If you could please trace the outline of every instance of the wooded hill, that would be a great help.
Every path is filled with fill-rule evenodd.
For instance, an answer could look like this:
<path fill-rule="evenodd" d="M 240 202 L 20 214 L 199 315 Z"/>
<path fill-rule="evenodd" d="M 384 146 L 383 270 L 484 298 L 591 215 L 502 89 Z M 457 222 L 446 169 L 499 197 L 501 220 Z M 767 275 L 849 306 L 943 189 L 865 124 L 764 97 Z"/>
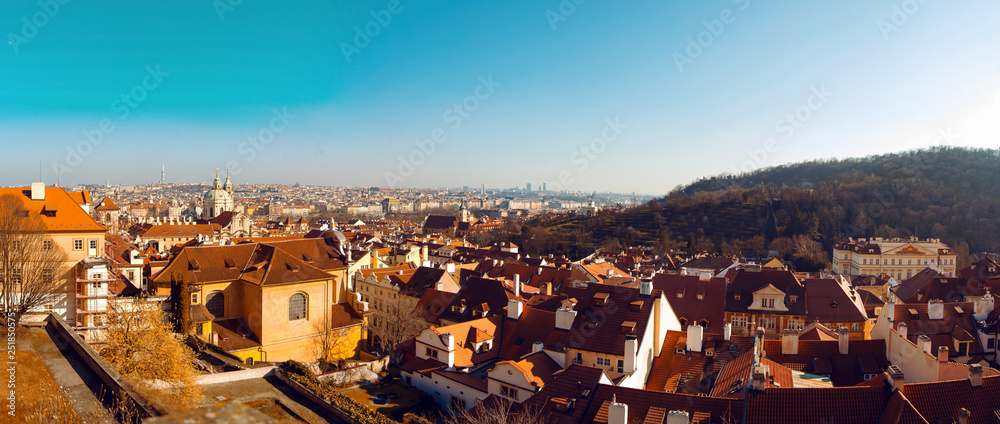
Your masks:
<path fill-rule="evenodd" d="M 526 223 L 519 238 L 528 253 L 549 253 L 541 249 L 550 249 L 573 256 L 590 252 L 602 245 L 607 247 L 645 245 L 665 251 L 715 252 L 727 254 L 766 255 L 768 249 L 778 250 L 787 259 L 804 254 L 806 240 L 819 242 L 807 249 L 824 251 L 827 259 L 833 243 L 845 237 L 910 236 L 938 238 L 956 248 L 960 254 L 981 251 L 1000 252 L 1000 157 L 997 150 L 967 148 L 939 147 L 907 152 L 839 160 L 819 160 L 762 169 L 743 175 L 726 175 L 702 179 L 642 206 L 623 209 L 609 209 L 592 216 L 543 215 Z"/>

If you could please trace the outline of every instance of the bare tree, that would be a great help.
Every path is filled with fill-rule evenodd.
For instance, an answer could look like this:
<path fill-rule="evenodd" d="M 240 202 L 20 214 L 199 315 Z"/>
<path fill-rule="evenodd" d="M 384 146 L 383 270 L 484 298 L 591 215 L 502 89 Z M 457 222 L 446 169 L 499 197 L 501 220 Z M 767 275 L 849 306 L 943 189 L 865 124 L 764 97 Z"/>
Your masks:
<path fill-rule="evenodd" d="M 496 398 L 496 401 L 479 402 L 475 407 L 467 411 L 461 408 L 457 411 L 453 410 L 451 415 L 444 419 L 445 424 L 549 424 L 553 420 L 537 406 L 526 406 L 522 404 L 516 405 L 511 401 L 501 398 Z"/>
<path fill-rule="evenodd" d="M 30 211 L 19 197 L 9 195 L 0 196 L 0 301 L 5 312 L 12 315 L 15 323 L 19 323 L 26 313 L 56 300 L 58 294 L 64 292 L 67 255 L 47 234 L 46 225 L 38 214 Z"/>
<path fill-rule="evenodd" d="M 118 300 L 105 317 L 106 327 L 99 354 L 127 381 L 135 387 L 139 393 L 163 411 L 183 410 L 198 405 L 203 393 L 201 387 L 197 385 L 195 379 L 197 375 L 193 351 L 171 332 L 172 324 L 156 303 L 148 302 L 141 299 Z"/>
<path fill-rule="evenodd" d="M 374 336 L 375 342 L 375 347 L 385 353 L 392 352 L 396 345 L 416 336 L 428 326 L 417 307 L 417 300 L 411 297 L 396 293 L 393 298 L 381 298 L 372 309 L 372 313 L 369 319 L 369 325 L 370 335 Z"/>
<path fill-rule="evenodd" d="M 357 339 L 355 336 L 355 331 L 350 328 L 332 328 L 328 317 L 317 321 L 312 325 L 315 333 L 313 337 L 313 350 L 317 360 L 327 364 L 334 365 L 340 360 L 353 358 L 357 348 Z"/>

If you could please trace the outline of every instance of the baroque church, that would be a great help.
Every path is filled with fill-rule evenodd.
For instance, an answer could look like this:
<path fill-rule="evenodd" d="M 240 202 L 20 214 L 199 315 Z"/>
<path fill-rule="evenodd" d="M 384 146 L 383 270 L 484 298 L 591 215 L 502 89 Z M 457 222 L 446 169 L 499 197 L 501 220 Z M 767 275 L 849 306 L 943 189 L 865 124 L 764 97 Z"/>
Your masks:
<path fill-rule="evenodd" d="M 219 216 L 224 212 L 229 212 L 234 210 L 234 203 L 233 186 L 230 180 L 228 170 L 226 181 L 222 185 L 217 169 L 217 174 L 213 184 L 213 188 L 206 192 L 203 199 L 203 204 L 202 219 L 209 220 Z"/>

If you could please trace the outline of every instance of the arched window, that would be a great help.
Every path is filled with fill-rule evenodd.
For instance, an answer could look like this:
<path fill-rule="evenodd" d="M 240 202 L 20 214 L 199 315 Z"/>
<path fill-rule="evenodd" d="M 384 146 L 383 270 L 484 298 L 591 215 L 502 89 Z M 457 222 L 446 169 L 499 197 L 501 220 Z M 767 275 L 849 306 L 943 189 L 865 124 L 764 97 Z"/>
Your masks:
<path fill-rule="evenodd" d="M 289 300 L 289 321 L 302 319 L 306 319 L 307 300 L 305 295 L 301 293 L 296 293 L 291 296 Z"/>
<path fill-rule="evenodd" d="M 216 317 L 225 317 L 225 298 L 224 293 L 216 291 L 208 294 L 206 298 L 206 307 L 209 313 Z"/>

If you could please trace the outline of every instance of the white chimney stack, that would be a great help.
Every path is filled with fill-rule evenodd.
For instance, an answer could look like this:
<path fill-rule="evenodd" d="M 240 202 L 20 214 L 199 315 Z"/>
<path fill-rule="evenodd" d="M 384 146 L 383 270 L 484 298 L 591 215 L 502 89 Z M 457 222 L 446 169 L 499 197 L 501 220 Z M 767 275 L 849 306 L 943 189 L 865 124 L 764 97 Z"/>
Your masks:
<path fill-rule="evenodd" d="M 532 353 L 536 353 L 542 351 L 544 347 L 544 343 L 540 341 L 534 341 L 532 345 Z"/>
<path fill-rule="evenodd" d="M 931 355 L 931 351 L 932 343 L 930 338 L 926 335 L 918 335 L 917 348 L 920 350 L 929 355 Z"/>
<path fill-rule="evenodd" d="M 568 308 L 560 308 L 556 310 L 556 328 L 563 330 L 569 330 L 574 322 L 577 315 L 576 311 L 572 309 L 567 307 Z"/>
<path fill-rule="evenodd" d="M 446 264 L 446 273 L 447 271 L 450 275 L 451 274 L 455 273 L 455 264 L 452 262 L 450 262 Z"/>
<path fill-rule="evenodd" d="M 510 319 L 518 320 L 523 312 L 523 305 L 521 301 L 517 299 L 511 299 L 508 303 L 508 307 L 507 314 Z"/>
<path fill-rule="evenodd" d="M 725 341 L 730 341 L 732 333 L 732 324 L 730 323 L 725 323 L 724 326 L 723 336 Z"/>
<path fill-rule="evenodd" d="M 942 301 L 938 299 L 928 301 L 928 308 L 927 312 L 929 320 L 942 320 L 944 313 L 944 305 Z"/>
<path fill-rule="evenodd" d="M 939 363 L 945 363 L 949 361 L 949 348 L 946 346 L 939 346 L 937 355 Z"/>
<path fill-rule="evenodd" d="M 519 274 L 514 274 L 513 285 L 514 296 L 517 297 L 521 297 L 521 287 L 520 278 Z"/>
<path fill-rule="evenodd" d="M 33 182 L 31 185 L 31 200 L 45 200 L 45 186 L 44 182 Z"/>
<path fill-rule="evenodd" d="M 971 386 L 975 388 L 978 387 L 982 387 L 983 369 L 981 365 L 977 364 L 970 364 L 969 367 L 969 378 Z"/>
<path fill-rule="evenodd" d="M 668 412 L 666 419 L 665 424 L 690 424 L 690 414 L 685 411 L 674 410 Z"/>
<path fill-rule="evenodd" d="M 628 406 L 623 403 L 617 403 L 615 396 L 613 395 L 612 403 L 608 406 L 608 424 L 627 424 L 628 416 Z"/>
<path fill-rule="evenodd" d="M 797 330 L 791 329 L 785 329 L 782 333 L 782 355 L 798 355 L 799 333 Z"/>
<path fill-rule="evenodd" d="M 849 353 L 849 333 L 847 327 L 841 326 L 838 330 L 839 339 L 838 340 L 839 354 L 845 355 Z"/>
<path fill-rule="evenodd" d="M 687 334 L 686 347 L 689 352 L 701 352 L 702 348 L 703 328 L 697 325 L 689 325 L 687 328 Z"/>
<path fill-rule="evenodd" d="M 624 364 L 624 374 L 630 375 L 636 371 L 636 364 L 638 345 L 637 338 L 634 336 L 627 336 L 625 341 Z"/>
<path fill-rule="evenodd" d="M 908 338 L 908 327 L 906 323 L 899 323 L 897 327 L 897 332 L 901 338 L 906 339 Z"/>

